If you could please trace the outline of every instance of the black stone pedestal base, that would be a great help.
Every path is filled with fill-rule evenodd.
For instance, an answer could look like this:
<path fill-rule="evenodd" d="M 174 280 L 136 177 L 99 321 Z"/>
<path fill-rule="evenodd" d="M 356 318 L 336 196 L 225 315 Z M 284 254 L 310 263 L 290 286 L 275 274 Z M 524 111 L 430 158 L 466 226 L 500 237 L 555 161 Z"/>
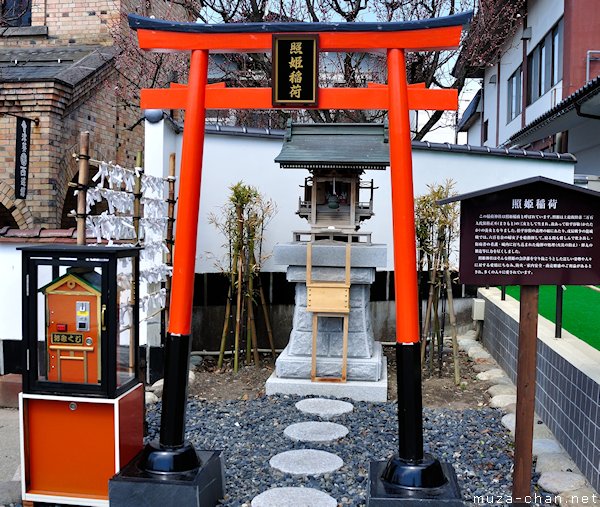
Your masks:
<path fill-rule="evenodd" d="M 427 488 L 399 487 L 381 479 L 388 465 L 389 461 L 371 461 L 369 468 L 369 482 L 367 494 L 367 507 L 394 507 L 398 506 L 415 507 L 465 507 L 459 488 L 457 479 L 452 466 L 447 463 L 441 463 L 442 472 L 447 481 L 442 486 Z"/>
<path fill-rule="evenodd" d="M 165 507 L 178 505 L 188 507 L 215 507 L 224 496 L 224 474 L 220 451 L 208 451 L 198 450 L 197 454 L 201 464 L 199 470 L 182 474 L 150 474 L 144 470 L 145 459 L 143 453 L 139 454 L 109 481 L 109 506 L 114 507 L 129 507 L 133 506 L 156 507 Z"/>

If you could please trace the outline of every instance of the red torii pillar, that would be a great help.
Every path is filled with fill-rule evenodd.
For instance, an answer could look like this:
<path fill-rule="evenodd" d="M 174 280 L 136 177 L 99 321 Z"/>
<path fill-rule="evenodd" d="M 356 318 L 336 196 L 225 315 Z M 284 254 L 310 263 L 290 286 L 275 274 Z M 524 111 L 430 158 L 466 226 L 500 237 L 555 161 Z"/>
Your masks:
<path fill-rule="evenodd" d="M 405 51 L 423 51 L 449 49 L 458 47 L 463 26 L 471 19 L 471 12 L 447 17 L 400 23 L 258 23 L 211 25 L 162 21 L 129 15 L 129 26 L 137 31 L 140 47 L 145 50 L 192 51 L 188 86 L 176 85 L 164 90 L 142 89 L 141 107 L 145 109 L 186 109 L 182 155 L 170 314 L 166 344 L 165 375 L 160 440 L 148 454 L 148 469 L 164 472 L 177 472 L 193 465 L 192 447 L 184 441 L 187 368 L 191 343 L 191 324 L 197 229 L 206 109 L 272 109 L 272 88 L 228 88 L 223 84 L 207 85 L 208 52 L 271 52 L 273 34 L 319 34 L 319 51 L 356 52 L 387 52 L 388 68 L 388 84 L 374 84 L 364 88 L 319 88 L 318 109 L 348 109 L 389 110 L 389 118 L 396 313 L 396 331 L 399 389 L 399 458 L 391 461 L 386 472 L 386 479 L 395 484 L 405 481 L 404 462 L 428 468 L 430 459 L 423 456 L 421 381 L 419 346 L 418 297 L 409 109 L 457 110 L 457 90 L 430 90 L 421 85 L 408 85 L 405 76 Z M 415 477 L 411 472 L 408 486 L 422 486 Z M 175 456 L 169 463 L 164 451 L 173 452 Z"/>

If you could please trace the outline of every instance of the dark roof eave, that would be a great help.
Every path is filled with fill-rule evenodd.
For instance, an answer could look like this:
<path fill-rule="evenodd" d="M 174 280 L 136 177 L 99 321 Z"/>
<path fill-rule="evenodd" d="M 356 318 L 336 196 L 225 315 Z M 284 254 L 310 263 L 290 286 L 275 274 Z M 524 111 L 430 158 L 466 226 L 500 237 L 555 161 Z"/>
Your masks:
<path fill-rule="evenodd" d="M 134 14 L 128 14 L 129 27 L 135 30 L 142 29 L 169 32 L 214 34 L 249 33 L 276 33 L 285 32 L 289 33 L 310 32 L 362 32 L 366 31 L 383 32 L 403 31 L 433 28 L 439 28 L 455 26 L 463 26 L 469 23 L 474 12 L 468 11 L 449 16 L 411 21 L 382 23 L 374 22 L 307 23 L 303 22 L 267 23 L 234 23 L 210 24 L 161 20 L 144 17 Z"/>

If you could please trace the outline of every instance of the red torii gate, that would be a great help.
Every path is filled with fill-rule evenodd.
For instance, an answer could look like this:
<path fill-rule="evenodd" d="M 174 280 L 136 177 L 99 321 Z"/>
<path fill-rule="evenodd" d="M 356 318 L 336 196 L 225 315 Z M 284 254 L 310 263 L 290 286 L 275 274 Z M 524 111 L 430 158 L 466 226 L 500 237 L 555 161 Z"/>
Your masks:
<path fill-rule="evenodd" d="M 197 230 L 206 109 L 272 109 L 272 88 L 227 88 L 224 83 L 207 84 L 208 53 L 254 53 L 271 51 L 274 34 L 318 34 L 319 51 L 344 52 L 387 52 L 388 84 L 370 84 L 365 88 L 318 88 L 318 109 L 347 109 L 388 110 L 393 224 L 397 347 L 399 374 L 403 370 L 403 402 L 399 399 L 400 458 L 414 462 L 423 462 L 417 278 L 415 264 L 416 255 L 409 109 L 457 110 L 457 90 L 426 89 L 424 84 L 408 85 L 405 76 L 405 51 L 430 51 L 456 48 L 459 44 L 463 26 L 470 21 L 472 12 L 444 17 L 410 22 L 374 23 L 251 23 L 214 25 L 172 22 L 129 15 L 129 26 L 137 31 L 140 47 L 145 50 L 174 51 L 191 51 L 188 85 L 173 84 L 169 89 L 142 89 L 141 104 L 142 109 L 185 109 L 185 115 L 172 287 L 165 361 L 165 384 L 160 442 L 162 448 L 178 448 L 183 446 L 187 373 L 175 373 L 189 357 Z"/>

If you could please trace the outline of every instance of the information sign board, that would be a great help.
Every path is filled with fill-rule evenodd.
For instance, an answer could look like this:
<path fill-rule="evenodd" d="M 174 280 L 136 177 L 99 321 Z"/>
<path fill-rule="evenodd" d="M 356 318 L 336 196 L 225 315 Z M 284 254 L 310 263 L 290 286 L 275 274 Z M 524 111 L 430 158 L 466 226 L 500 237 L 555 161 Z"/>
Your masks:
<path fill-rule="evenodd" d="M 449 199 L 443 202 L 461 200 L 460 241 L 460 278 L 462 283 L 478 285 L 575 285 L 600 283 L 600 194 L 586 189 L 540 177 L 526 180 Z"/>

